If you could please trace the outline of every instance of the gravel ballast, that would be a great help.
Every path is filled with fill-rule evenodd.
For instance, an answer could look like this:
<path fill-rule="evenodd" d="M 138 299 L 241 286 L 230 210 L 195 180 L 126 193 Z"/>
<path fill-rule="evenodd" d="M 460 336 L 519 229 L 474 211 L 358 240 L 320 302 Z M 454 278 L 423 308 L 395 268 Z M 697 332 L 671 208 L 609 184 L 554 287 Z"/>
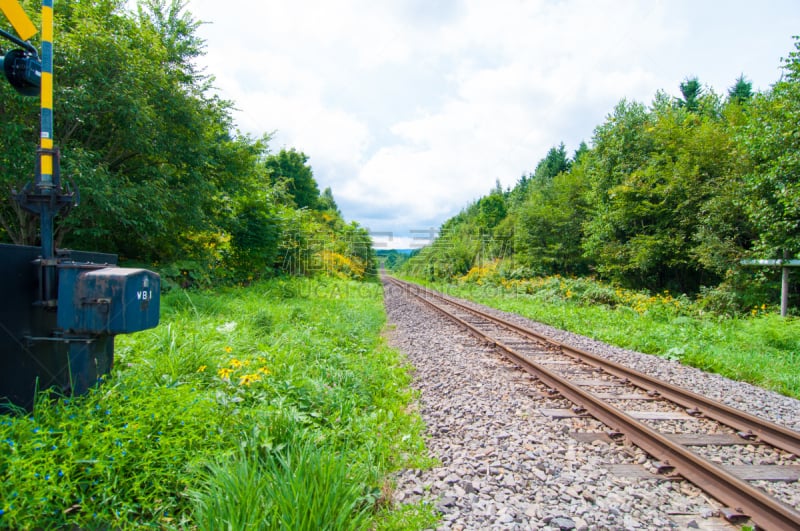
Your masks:
<path fill-rule="evenodd" d="M 414 387 L 419 391 L 419 409 L 428 429 L 428 449 L 441 465 L 428 470 L 406 470 L 396 474 L 395 503 L 431 502 L 442 515 L 440 529 L 542 529 L 546 530 L 633 529 L 739 529 L 719 518 L 720 504 L 686 481 L 634 477 L 629 470 L 645 471 L 650 459 L 638 448 L 597 440 L 579 443 L 572 432 L 602 432 L 607 428 L 591 418 L 552 419 L 541 410 L 571 407 L 562 397 L 547 397 L 546 388 L 486 345 L 396 287 L 385 286 L 385 301 L 390 329 L 390 344 L 404 352 L 415 369 Z M 624 350 L 516 317 L 518 323 L 568 343 L 709 396 L 796 429 L 800 428 L 800 402 L 764 390 L 686 367 L 671 361 Z"/>

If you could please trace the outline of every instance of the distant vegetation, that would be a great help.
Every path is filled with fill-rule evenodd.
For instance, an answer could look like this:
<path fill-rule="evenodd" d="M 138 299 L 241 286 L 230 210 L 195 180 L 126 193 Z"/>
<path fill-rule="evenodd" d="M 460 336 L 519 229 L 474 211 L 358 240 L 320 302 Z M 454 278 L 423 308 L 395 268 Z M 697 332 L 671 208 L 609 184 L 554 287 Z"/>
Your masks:
<path fill-rule="evenodd" d="M 556 275 L 592 276 L 629 288 L 699 295 L 707 308 L 725 312 L 743 312 L 777 299 L 778 270 L 748 269 L 738 265 L 742 258 L 797 258 L 800 254 L 800 143 L 797 118 L 800 113 L 800 40 L 783 63 L 784 77 L 763 93 L 753 93 L 751 83 L 742 74 L 723 97 L 704 87 L 696 77 L 680 83 L 681 98 L 673 98 L 660 91 L 649 105 L 623 99 L 595 130 L 590 145 L 583 144 L 570 156 L 563 143 L 551 149 L 531 173 L 520 177 L 515 187 L 504 190 L 499 186 L 444 223 L 436 241 L 406 263 L 403 271 L 429 280 L 460 278 L 476 268 L 492 265 L 497 277 L 508 280 Z"/>
<path fill-rule="evenodd" d="M 388 270 L 396 270 L 402 266 L 409 258 L 412 254 L 412 250 L 403 250 L 391 249 L 387 250 L 377 249 L 376 253 L 379 264 Z"/>
<path fill-rule="evenodd" d="M 269 133 L 255 139 L 236 131 L 230 114 L 234 104 L 211 94 L 214 80 L 195 65 L 205 46 L 197 34 L 198 23 L 184 8 L 183 0 L 140 0 L 136 13 L 127 10 L 125 0 L 78 0 L 57 5 L 55 13 L 55 144 L 61 149 L 61 178 L 78 186 L 81 205 L 57 222 L 57 246 L 118 253 L 122 259 L 155 265 L 168 285 L 205 286 L 218 281 L 247 282 L 279 272 L 304 274 L 321 271 L 352 278 L 363 278 L 376 268 L 367 230 L 343 220 L 329 188 L 320 192 L 306 154 L 289 148 L 273 154 L 269 148 Z M 3 81 L 0 87 L 0 189 L 21 189 L 32 177 L 39 133 L 39 98 L 23 98 Z M 39 220 L 22 211 L 6 192 L 0 206 L 0 241 L 37 245 Z"/>

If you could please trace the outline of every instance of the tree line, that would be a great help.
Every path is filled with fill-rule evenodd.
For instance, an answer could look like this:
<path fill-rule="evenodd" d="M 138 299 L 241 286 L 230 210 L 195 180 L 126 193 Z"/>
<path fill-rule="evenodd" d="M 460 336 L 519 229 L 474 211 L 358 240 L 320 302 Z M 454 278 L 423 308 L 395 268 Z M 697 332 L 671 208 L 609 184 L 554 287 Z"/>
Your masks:
<path fill-rule="evenodd" d="M 543 275 L 592 275 L 627 287 L 704 294 L 714 303 L 726 308 L 745 307 L 765 297 L 775 271 L 746 269 L 739 264 L 743 258 L 798 258 L 800 247 L 800 40 L 795 36 L 795 48 L 783 62 L 783 76 L 767 90 L 756 94 L 743 74 L 722 96 L 703 86 L 696 76 L 680 83 L 681 96 L 676 99 L 659 90 L 649 105 L 623 99 L 594 131 L 589 147 L 583 142 L 573 155 L 568 154 L 563 143 L 551 149 L 531 173 L 521 176 L 515 186 L 503 190 L 499 185 L 443 224 L 438 239 L 407 263 L 408 270 L 432 278 L 453 278 L 488 260 L 501 260 L 502 273 L 510 278 Z"/>
<path fill-rule="evenodd" d="M 306 154 L 292 149 L 270 152 L 268 133 L 257 139 L 237 131 L 232 118 L 232 103 L 212 94 L 214 79 L 196 66 L 206 44 L 197 35 L 198 24 L 181 0 L 141 0 L 133 11 L 127 8 L 125 0 L 75 0 L 59 4 L 55 10 L 54 109 L 56 144 L 60 147 L 62 179 L 79 191 L 80 205 L 56 221 L 57 246 L 116 253 L 126 260 L 159 265 L 163 274 L 185 285 L 222 280 L 244 281 L 279 272 L 307 273 L 322 270 L 359 278 L 376 267 L 367 230 L 344 221 L 329 189 L 320 192 Z M 0 181 L 4 191 L 18 190 L 32 179 L 39 136 L 39 99 L 21 97 L 6 82 L 0 83 Z M 0 241 L 34 245 L 38 243 L 38 220 L 20 209 L 7 192 L 0 206 Z M 32 5 L 24 4 L 33 21 L 39 18 Z"/>

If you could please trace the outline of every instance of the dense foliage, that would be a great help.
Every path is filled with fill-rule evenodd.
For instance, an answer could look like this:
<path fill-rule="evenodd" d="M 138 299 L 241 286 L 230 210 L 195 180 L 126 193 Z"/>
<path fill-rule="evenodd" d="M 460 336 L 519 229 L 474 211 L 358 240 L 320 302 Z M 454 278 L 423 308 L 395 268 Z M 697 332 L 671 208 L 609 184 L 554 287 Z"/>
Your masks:
<path fill-rule="evenodd" d="M 61 174 L 80 191 L 80 206 L 57 220 L 57 244 L 64 247 L 119 253 L 123 259 L 160 264 L 165 278 L 187 285 L 222 279 L 245 281 L 282 270 L 303 273 L 324 268 L 341 275 L 362 277 L 375 266 L 367 231 L 342 219 L 329 188 L 321 194 L 306 155 L 293 149 L 269 153 L 269 135 L 255 139 L 237 132 L 231 119 L 231 103 L 212 95 L 212 78 L 202 73 L 195 64 L 205 46 L 195 33 L 199 23 L 185 9 L 183 0 L 140 0 L 136 13 L 128 11 L 124 0 L 74 0 L 55 9 L 55 140 L 61 151 Z M 39 126 L 38 99 L 19 96 L 6 82 L 0 85 L 0 189 L 19 189 L 32 179 Z M 22 211 L 7 193 L 0 208 L 0 240 L 23 244 L 37 244 L 38 220 Z"/>
<path fill-rule="evenodd" d="M 522 176 L 514 187 L 504 191 L 499 186 L 443 224 L 438 239 L 407 263 L 406 269 L 420 276 L 442 279 L 465 275 L 471 268 L 500 260 L 502 273 L 507 279 L 546 275 L 592 275 L 631 288 L 702 294 L 710 304 L 724 310 L 740 310 L 775 299 L 777 270 L 747 269 L 739 264 L 743 258 L 797 258 L 800 254 L 800 149 L 800 51 L 794 51 L 784 61 L 784 76 L 767 91 L 757 94 L 743 75 L 737 79 L 725 98 L 702 86 L 696 77 L 680 83 L 681 98 L 672 98 L 659 91 L 650 105 L 623 99 L 594 132 L 590 148 L 583 143 L 571 158 L 562 144 L 551 149 L 531 174 Z"/>

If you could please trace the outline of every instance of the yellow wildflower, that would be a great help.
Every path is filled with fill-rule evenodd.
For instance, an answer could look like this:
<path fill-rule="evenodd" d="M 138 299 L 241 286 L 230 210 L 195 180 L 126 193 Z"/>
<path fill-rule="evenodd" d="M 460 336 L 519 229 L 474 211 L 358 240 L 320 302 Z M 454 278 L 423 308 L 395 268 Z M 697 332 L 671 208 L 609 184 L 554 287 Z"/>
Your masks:
<path fill-rule="evenodd" d="M 231 367 L 235 369 L 239 368 L 243 366 L 243 363 L 237 359 L 233 358 L 230 362 Z"/>
<path fill-rule="evenodd" d="M 207 367 L 206 365 L 201 365 L 197 370 L 197 372 L 204 372 Z"/>
<path fill-rule="evenodd" d="M 269 375 L 270 374 L 270 370 L 266 367 L 260 367 L 258 370 L 258 372 L 265 375 Z"/>
<path fill-rule="evenodd" d="M 217 373 L 222 380 L 228 380 L 230 376 L 231 373 L 233 372 L 232 369 L 223 367 L 218 370 Z"/>
<path fill-rule="evenodd" d="M 227 345 L 224 349 L 226 353 L 229 353 L 233 351 L 232 347 L 228 346 Z"/>
<path fill-rule="evenodd" d="M 239 381 L 239 385 L 249 386 L 251 383 L 256 382 L 261 380 L 260 374 L 247 374 L 242 376 L 241 376 Z"/>

